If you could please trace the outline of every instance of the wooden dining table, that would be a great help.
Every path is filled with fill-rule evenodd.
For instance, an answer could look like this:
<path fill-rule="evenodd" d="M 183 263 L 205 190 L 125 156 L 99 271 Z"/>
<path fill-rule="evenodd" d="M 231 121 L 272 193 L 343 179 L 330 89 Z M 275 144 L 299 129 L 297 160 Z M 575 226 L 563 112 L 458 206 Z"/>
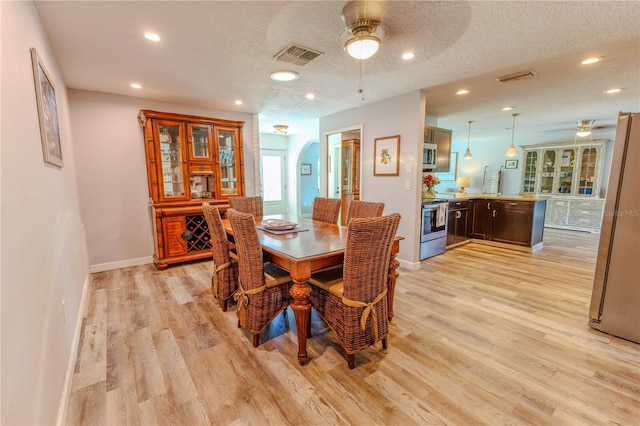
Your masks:
<path fill-rule="evenodd" d="M 256 226 L 260 225 L 264 219 L 278 219 L 287 220 L 298 224 L 297 232 L 279 234 L 263 230 L 258 227 L 258 236 L 261 244 L 265 259 L 289 272 L 294 283 L 290 291 L 293 301 L 290 305 L 294 313 L 296 323 L 298 343 L 298 361 L 302 366 L 308 362 L 307 345 L 307 334 L 309 327 L 311 303 L 310 298 L 311 288 L 308 281 L 312 273 L 330 267 L 337 266 L 343 263 L 346 243 L 347 227 L 327 223 L 306 218 L 281 215 L 260 216 L 255 217 Z M 396 270 L 399 265 L 396 259 L 399 248 L 399 244 L 403 237 L 396 236 L 393 242 L 389 268 L 387 298 L 389 321 L 393 316 L 393 296 L 398 274 Z M 223 219 L 223 225 L 228 235 L 233 236 L 233 231 L 228 219 Z"/>

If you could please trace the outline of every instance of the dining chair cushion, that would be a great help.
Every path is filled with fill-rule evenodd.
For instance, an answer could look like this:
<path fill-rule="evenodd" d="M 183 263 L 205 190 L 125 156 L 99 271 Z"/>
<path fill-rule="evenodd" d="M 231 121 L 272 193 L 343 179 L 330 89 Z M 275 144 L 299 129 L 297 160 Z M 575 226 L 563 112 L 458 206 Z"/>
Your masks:
<path fill-rule="evenodd" d="M 325 270 L 314 274 L 308 280 L 309 284 L 314 285 L 338 297 L 342 298 L 344 289 L 343 274 L 343 267 L 338 267 Z"/>
<path fill-rule="evenodd" d="M 264 264 L 264 269 L 265 283 L 267 288 L 277 286 L 283 284 L 292 280 L 292 279 L 289 273 L 281 268 L 269 262 Z"/>

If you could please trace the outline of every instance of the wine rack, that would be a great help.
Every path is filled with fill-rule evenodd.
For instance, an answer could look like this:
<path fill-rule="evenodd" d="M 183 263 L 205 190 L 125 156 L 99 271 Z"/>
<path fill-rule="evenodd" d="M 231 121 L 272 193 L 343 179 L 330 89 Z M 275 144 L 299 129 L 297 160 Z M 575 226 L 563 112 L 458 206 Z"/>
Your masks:
<path fill-rule="evenodd" d="M 203 215 L 185 215 L 186 223 L 186 230 L 183 234 L 183 238 L 187 241 L 187 251 L 190 252 L 206 250 L 211 248 L 210 236 L 207 223 Z"/>

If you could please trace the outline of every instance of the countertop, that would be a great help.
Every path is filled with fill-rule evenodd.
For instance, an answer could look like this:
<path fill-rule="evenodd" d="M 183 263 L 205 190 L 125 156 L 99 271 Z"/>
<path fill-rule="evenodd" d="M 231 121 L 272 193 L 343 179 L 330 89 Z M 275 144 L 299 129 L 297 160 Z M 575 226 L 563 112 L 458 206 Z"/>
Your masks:
<path fill-rule="evenodd" d="M 512 201 L 529 201 L 533 202 L 543 200 L 547 200 L 551 198 L 547 196 L 538 196 L 520 195 L 516 194 L 510 195 L 483 194 L 481 193 L 477 194 L 469 193 L 438 193 L 436 198 L 448 200 L 467 200 L 490 199 Z"/>

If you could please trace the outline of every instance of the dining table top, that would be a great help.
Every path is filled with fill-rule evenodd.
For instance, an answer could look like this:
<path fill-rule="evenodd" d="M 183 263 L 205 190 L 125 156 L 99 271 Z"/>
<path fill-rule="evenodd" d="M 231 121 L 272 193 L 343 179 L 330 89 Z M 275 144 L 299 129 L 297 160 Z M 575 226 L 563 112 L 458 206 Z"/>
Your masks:
<path fill-rule="evenodd" d="M 276 252 L 281 256 L 285 256 L 296 262 L 306 259 L 316 259 L 325 256 L 333 256 L 344 252 L 346 244 L 347 227 L 314 220 L 308 218 L 279 214 L 253 217 L 257 227 L 259 239 L 264 251 L 271 252 Z M 257 226 L 267 219 L 274 219 L 285 220 L 296 223 L 298 231 L 281 234 L 262 229 Z M 228 219 L 223 219 L 223 225 L 227 234 L 234 235 Z"/>

